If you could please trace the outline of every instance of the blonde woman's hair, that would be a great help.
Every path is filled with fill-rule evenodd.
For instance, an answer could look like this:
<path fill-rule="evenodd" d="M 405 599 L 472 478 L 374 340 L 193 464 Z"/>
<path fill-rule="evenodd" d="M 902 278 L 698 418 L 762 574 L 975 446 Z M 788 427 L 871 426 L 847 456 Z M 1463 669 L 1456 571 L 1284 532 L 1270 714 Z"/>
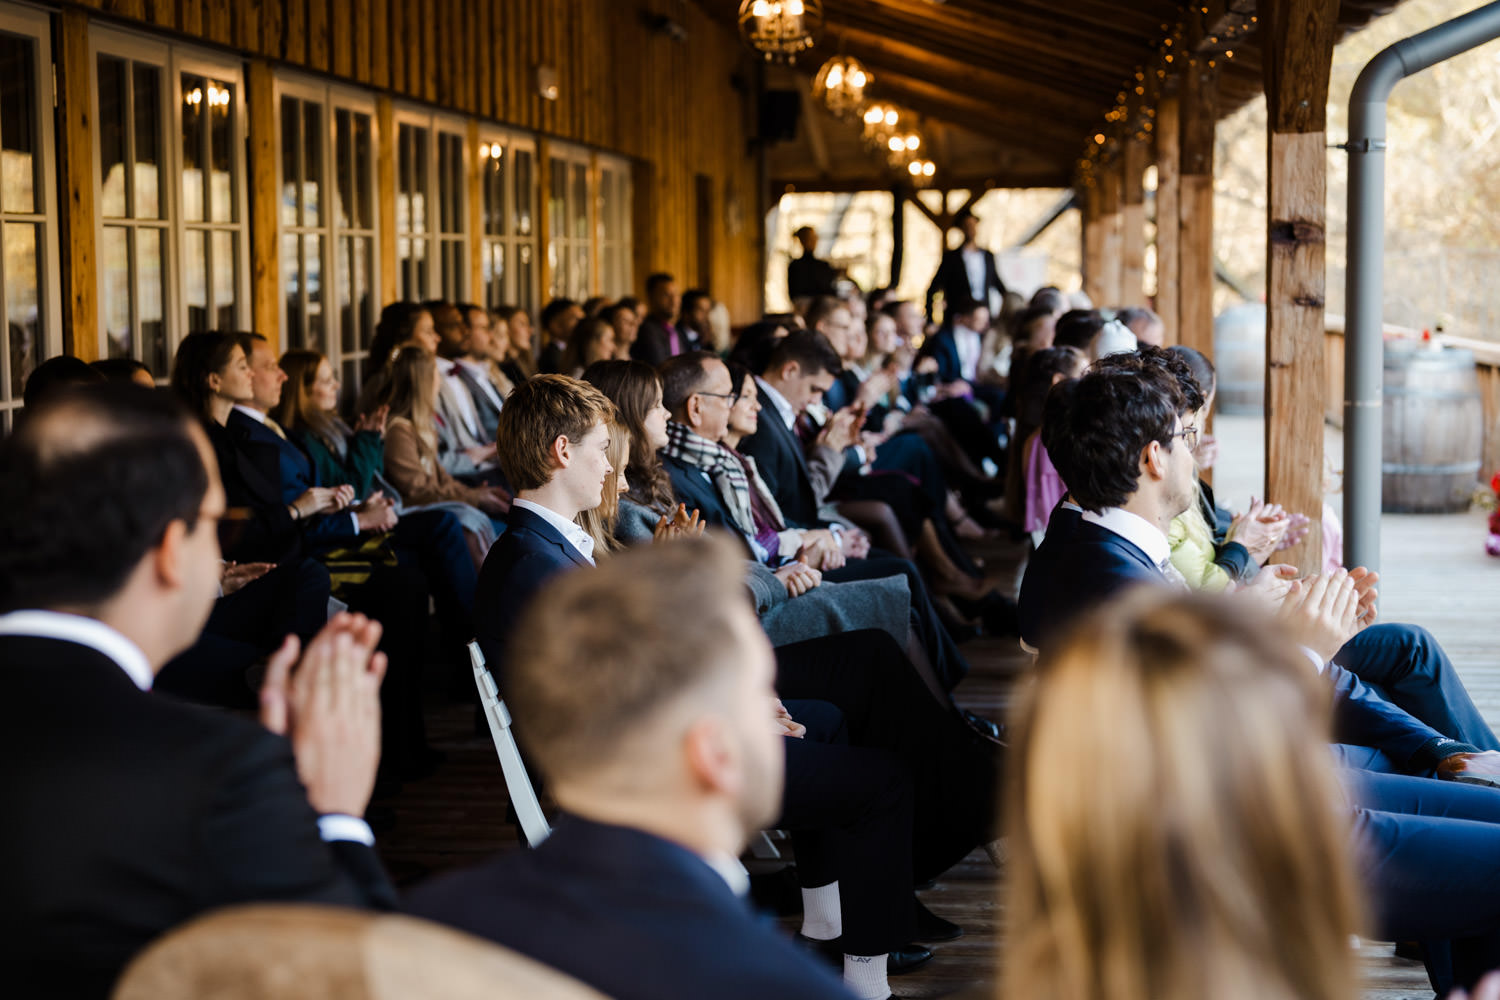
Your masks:
<path fill-rule="evenodd" d="M 390 417 L 404 417 L 411 422 L 423 443 L 435 454 L 439 448 L 436 423 L 437 404 L 436 375 L 436 358 L 421 347 L 409 346 L 398 349 L 391 361 L 389 380 L 385 388 L 382 401 L 390 406 Z"/>
<path fill-rule="evenodd" d="M 1004 825 L 1008 835 L 1000 995 L 1006 1000 L 1352 1000 L 1360 988 L 1349 936 L 1361 929 L 1362 912 L 1350 861 L 1347 810 L 1328 749 L 1331 696 L 1306 657 L 1252 610 L 1209 597 L 1140 589 L 1094 614 L 1040 663 L 1034 681 L 1013 710 Z"/>
<path fill-rule="evenodd" d="M 604 484 L 600 503 L 597 507 L 579 512 L 574 519 L 590 536 L 595 544 L 595 554 L 610 554 L 625 547 L 615 536 L 614 531 L 618 519 L 619 507 L 618 485 L 620 476 L 625 475 L 631 449 L 631 433 L 617 418 L 608 425 L 609 435 L 607 457 L 612 469 Z"/>

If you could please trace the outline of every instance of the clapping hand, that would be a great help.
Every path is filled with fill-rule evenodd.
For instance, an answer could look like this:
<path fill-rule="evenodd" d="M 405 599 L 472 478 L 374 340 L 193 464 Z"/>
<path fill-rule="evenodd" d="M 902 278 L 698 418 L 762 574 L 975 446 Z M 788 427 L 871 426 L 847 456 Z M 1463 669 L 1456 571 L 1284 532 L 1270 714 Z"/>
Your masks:
<path fill-rule="evenodd" d="M 359 614 L 339 613 L 312 639 L 298 663 L 299 641 L 290 635 L 270 658 L 260 694 L 261 721 L 270 731 L 289 738 L 309 803 L 321 814 L 363 815 L 373 789 L 380 752 L 380 715 L 379 692 L 386 668 L 386 656 L 376 651 L 382 625 Z"/>
<path fill-rule="evenodd" d="M 1290 627 L 1293 639 L 1327 661 L 1358 631 L 1360 595 L 1349 572 L 1341 569 L 1332 574 L 1311 577 L 1294 582 L 1282 606 L 1283 617 Z"/>
<path fill-rule="evenodd" d="M 233 561 L 227 561 L 222 564 L 220 585 L 223 597 L 236 592 L 276 567 L 275 563 L 261 562 L 239 564 Z"/>
<path fill-rule="evenodd" d="M 1456 989 L 1447 996 L 1446 1000 L 1500 1000 L 1500 972 L 1492 972 L 1479 981 L 1472 994 L 1462 989 Z"/>
<path fill-rule="evenodd" d="M 658 543 L 672 539 L 697 537 L 703 534 L 707 523 L 701 520 L 700 512 L 696 507 L 689 516 L 684 503 L 679 503 L 671 513 L 660 517 L 653 530 L 653 542 Z"/>
<path fill-rule="evenodd" d="M 1263 564 L 1273 554 L 1289 527 L 1289 518 L 1279 505 L 1268 504 L 1262 500 L 1252 497 L 1249 511 L 1234 518 L 1227 534 L 1227 540 L 1237 542 L 1244 546 L 1257 563 Z"/>
<path fill-rule="evenodd" d="M 773 699 L 773 716 L 778 734 L 794 738 L 803 738 L 807 731 L 805 725 L 796 723 L 784 706 L 780 699 Z"/>
<path fill-rule="evenodd" d="M 357 417 L 353 428 L 356 432 L 367 431 L 383 436 L 389 414 L 389 405 L 381 405 L 371 412 L 366 414 L 362 414 Z"/>

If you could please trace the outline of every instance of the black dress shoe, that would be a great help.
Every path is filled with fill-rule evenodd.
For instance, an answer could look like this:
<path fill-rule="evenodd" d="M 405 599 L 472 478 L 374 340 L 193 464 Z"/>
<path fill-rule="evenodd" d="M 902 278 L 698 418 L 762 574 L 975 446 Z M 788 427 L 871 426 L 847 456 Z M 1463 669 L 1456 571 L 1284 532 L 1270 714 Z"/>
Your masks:
<path fill-rule="evenodd" d="M 964 709 L 961 714 L 965 723 L 980 736 L 990 742 L 1002 746 L 1006 746 L 1006 736 L 1004 724 L 987 719 Z"/>
<path fill-rule="evenodd" d="M 915 909 L 915 926 L 914 939 L 919 942 L 930 943 L 950 941 L 963 936 L 964 932 L 963 928 L 934 914 L 919 900 L 914 897 L 913 901 Z"/>
<path fill-rule="evenodd" d="M 887 970 L 887 975 L 892 976 L 906 974 L 924 965 L 932 959 L 934 953 L 929 949 L 919 944 L 910 943 L 888 953 Z"/>

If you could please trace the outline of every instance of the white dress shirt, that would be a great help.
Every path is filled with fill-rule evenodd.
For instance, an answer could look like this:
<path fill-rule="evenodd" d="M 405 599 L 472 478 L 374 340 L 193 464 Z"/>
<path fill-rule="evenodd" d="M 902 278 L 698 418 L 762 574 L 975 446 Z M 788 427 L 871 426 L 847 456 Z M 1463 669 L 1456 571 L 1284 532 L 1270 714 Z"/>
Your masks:
<path fill-rule="evenodd" d="M 457 372 L 457 363 L 443 359 L 437 359 L 442 372 L 442 395 L 471 438 L 477 441 L 482 441 L 484 436 L 478 420 L 470 390 Z"/>
<path fill-rule="evenodd" d="M 242 404 L 234 404 L 233 410 L 237 411 L 265 426 L 269 426 L 274 430 L 275 426 L 268 423 L 268 415 L 259 410 Z M 351 510 L 348 514 L 353 527 L 353 532 L 356 536 L 361 533 L 357 513 Z M 284 432 L 277 435 L 286 440 Z"/>
<path fill-rule="evenodd" d="M 556 512 L 532 501 L 518 498 L 512 502 L 513 507 L 521 507 L 539 516 L 560 533 L 591 565 L 595 565 L 593 557 L 594 542 L 591 536 L 575 522 L 567 519 Z"/>
<path fill-rule="evenodd" d="M 796 421 L 797 414 L 791 404 L 781 393 L 758 376 L 754 376 L 759 391 L 762 397 L 770 402 L 788 429 L 794 429 Z"/>
<path fill-rule="evenodd" d="M 981 304 L 988 305 L 987 271 L 985 253 L 980 247 L 961 249 L 961 255 L 973 299 Z"/>
<path fill-rule="evenodd" d="M 487 397 L 497 410 L 503 407 L 503 401 L 490 378 L 488 367 L 484 363 L 466 359 L 458 359 L 457 363 L 472 375 L 481 387 Z"/>
<path fill-rule="evenodd" d="M 150 691 L 155 674 L 145 655 L 134 642 L 110 626 L 96 619 L 46 610 L 32 609 L 0 615 L 0 635 L 35 637 L 70 642 L 95 650 L 115 663 L 141 691 Z M 374 835 L 363 819 L 341 814 L 327 814 L 317 819 L 321 839 L 325 841 L 355 841 L 373 847 Z"/>
<path fill-rule="evenodd" d="M 982 352 L 982 338 L 979 333 L 959 323 L 954 323 L 953 332 L 959 359 L 961 376 L 965 381 L 973 383 L 977 380 L 979 363 Z"/>

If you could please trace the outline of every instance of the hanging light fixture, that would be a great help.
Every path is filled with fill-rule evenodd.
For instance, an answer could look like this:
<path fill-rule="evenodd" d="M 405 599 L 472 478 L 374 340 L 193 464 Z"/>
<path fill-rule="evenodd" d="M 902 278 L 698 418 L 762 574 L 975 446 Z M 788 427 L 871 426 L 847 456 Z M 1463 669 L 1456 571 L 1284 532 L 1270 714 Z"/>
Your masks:
<path fill-rule="evenodd" d="M 763 54 L 768 61 L 784 59 L 793 63 L 797 55 L 813 46 L 824 23 L 822 0 L 743 0 L 739 9 L 738 20 L 740 31 L 747 43 Z"/>
<path fill-rule="evenodd" d="M 874 78 L 858 60 L 850 56 L 839 55 L 829 59 L 819 71 L 813 82 L 813 95 L 823 101 L 831 113 L 840 118 L 850 119 L 859 115 L 864 106 L 864 90 Z"/>
<path fill-rule="evenodd" d="M 899 111 L 890 105 L 874 104 L 865 109 L 862 116 L 864 125 L 863 138 L 875 150 L 885 150 L 889 139 L 894 133 L 900 121 Z"/>

